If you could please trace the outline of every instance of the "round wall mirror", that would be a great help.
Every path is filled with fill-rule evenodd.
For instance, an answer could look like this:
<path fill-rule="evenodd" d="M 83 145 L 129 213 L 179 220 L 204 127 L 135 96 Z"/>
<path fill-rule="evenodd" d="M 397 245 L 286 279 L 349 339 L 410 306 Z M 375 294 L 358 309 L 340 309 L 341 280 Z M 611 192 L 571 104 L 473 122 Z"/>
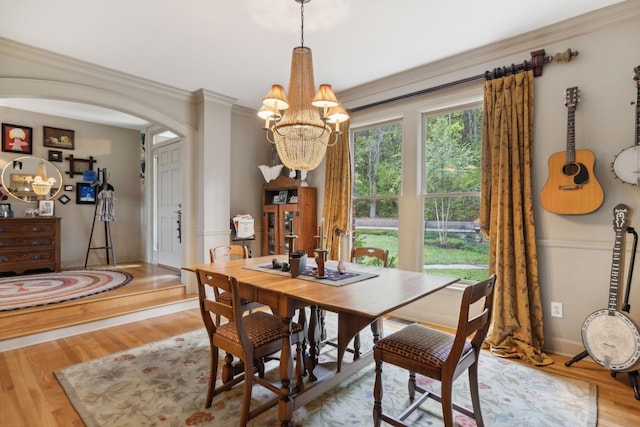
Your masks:
<path fill-rule="evenodd" d="M 15 198 L 22 201 L 29 202 L 36 202 L 39 200 L 49 200 L 55 198 L 62 189 L 62 175 L 58 169 L 48 161 L 37 157 L 19 157 L 8 163 L 2 171 L 2 184 L 6 192 Z"/>

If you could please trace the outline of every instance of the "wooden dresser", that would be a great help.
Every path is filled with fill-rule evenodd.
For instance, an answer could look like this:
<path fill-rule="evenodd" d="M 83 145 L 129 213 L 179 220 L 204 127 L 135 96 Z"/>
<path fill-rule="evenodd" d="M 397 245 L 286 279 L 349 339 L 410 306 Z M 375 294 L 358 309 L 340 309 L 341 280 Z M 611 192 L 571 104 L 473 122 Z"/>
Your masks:
<path fill-rule="evenodd" d="M 20 275 L 29 270 L 49 269 L 55 271 L 60 271 L 60 218 L 52 217 L 37 217 L 33 218 L 0 218 L 0 272 L 14 272 Z"/>

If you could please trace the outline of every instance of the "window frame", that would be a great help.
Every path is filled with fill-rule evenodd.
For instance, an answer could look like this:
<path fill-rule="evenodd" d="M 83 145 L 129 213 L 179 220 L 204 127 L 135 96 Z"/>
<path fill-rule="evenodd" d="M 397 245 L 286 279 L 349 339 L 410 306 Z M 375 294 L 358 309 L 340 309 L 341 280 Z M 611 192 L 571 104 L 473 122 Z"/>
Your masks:
<path fill-rule="evenodd" d="M 472 109 L 483 108 L 483 103 L 481 99 L 473 102 L 468 102 L 452 105 L 445 108 L 431 110 L 422 112 L 420 116 L 421 124 L 421 137 L 420 141 L 421 159 L 421 166 L 419 172 L 421 183 L 420 195 L 421 215 L 422 233 L 423 237 L 425 236 L 427 219 L 424 213 L 427 200 L 444 197 L 445 198 L 456 198 L 481 197 L 481 191 L 460 191 L 437 193 L 433 193 L 427 192 L 427 152 L 426 148 L 427 136 L 427 122 L 429 117 L 440 116 Z M 423 261 L 425 257 L 425 246 L 423 243 L 420 255 Z M 462 278 L 461 284 L 470 283 Z"/>

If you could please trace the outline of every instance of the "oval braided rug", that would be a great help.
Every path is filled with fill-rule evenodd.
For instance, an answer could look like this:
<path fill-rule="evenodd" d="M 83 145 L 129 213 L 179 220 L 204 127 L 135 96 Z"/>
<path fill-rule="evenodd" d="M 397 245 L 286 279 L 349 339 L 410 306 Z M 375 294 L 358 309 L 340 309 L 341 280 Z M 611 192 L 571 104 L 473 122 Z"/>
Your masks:
<path fill-rule="evenodd" d="M 120 287 L 132 281 L 132 275 L 126 272 L 111 270 L 71 270 L 57 273 L 34 274 L 0 278 L 0 311 L 5 311 L 38 306 L 72 300 L 100 293 Z"/>

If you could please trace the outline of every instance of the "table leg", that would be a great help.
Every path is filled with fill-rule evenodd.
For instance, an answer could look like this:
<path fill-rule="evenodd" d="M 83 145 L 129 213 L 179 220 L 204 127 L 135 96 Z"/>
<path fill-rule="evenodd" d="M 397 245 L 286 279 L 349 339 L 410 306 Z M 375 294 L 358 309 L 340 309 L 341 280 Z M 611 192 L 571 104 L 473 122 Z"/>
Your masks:
<path fill-rule="evenodd" d="M 373 336 L 373 342 L 374 344 L 378 342 L 383 336 L 383 318 L 379 316 L 371 325 L 371 329 Z"/>
<path fill-rule="evenodd" d="M 279 372 L 281 380 L 281 386 L 279 406 L 279 417 L 282 427 L 286 427 L 290 425 L 290 421 L 292 417 L 293 407 L 293 402 L 291 396 L 291 389 L 290 385 L 293 372 L 293 363 L 291 351 L 291 343 L 290 339 L 291 333 L 291 317 L 282 317 L 282 325 L 284 334 L 281 351 Z"/>
<path fill-rule="evenodd" d="M 316 381 L 317 377 L 313 373 L 313 371 L 318 362 L 318 359 L 320 347 L 320 329 L 319 324 L 320 310 L 317 305 L 312 305 L 310 308 L 310 315 L 308 331 L 309 349 L 309 357 L 308 355 L 306 366 L 310 381 Z"/>
<path fill-rule="evenodd" d="M 307 346 L 309 342 L 308 335 L 309 325 L 306 316 L 306 310 L 303 306 L 303 308 L 298 309 L 298 319 L 297 323 L 303 327 L 303 339 L 301 345 L 302 355 L 304 364 L 303 369 L 303 376 L 307 376 L 307 364 L 306 360 L 308 359 L 307 350 Z"/>

